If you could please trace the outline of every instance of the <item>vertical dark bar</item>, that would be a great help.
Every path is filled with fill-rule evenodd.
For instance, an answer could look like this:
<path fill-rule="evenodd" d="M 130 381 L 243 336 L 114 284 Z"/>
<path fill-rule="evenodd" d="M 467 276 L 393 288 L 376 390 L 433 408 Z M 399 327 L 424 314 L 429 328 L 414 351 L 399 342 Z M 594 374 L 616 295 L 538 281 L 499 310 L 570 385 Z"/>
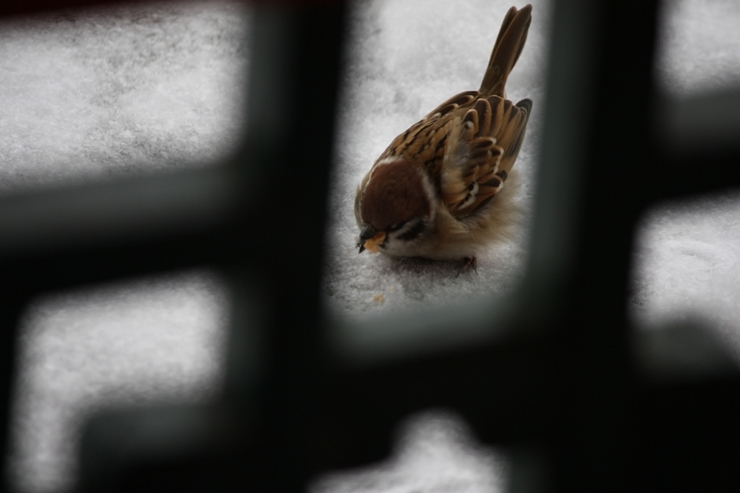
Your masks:
<path fill-rule="evenodd" d="M 561 286 L 559 299 L 554 301 L 554 327 L 562 337 L 560 367 L 554 375 L 560 391 L 551 439 L 556 492 L 631 491 L 630 454 L 633 449 L 634 394 L 632 388 L 626 312 L 634 222 L 652 183 L 641 179 L 641 171 L 650 168 L 650 106 L 652 86 L 652 63 L 657 11 L 657 1 L 621 1 L 561 0 L 555 4 L 554 31 L 541 176 L 538 185 L 542 194 L 535 230 L 535 246 L 532 265 L 532 271 L 549 273 L 549 286 Z M 548 202 L 566 190 L 564 205 Z"/>
<path fill-rule="evenodd" d="M 6 262 L 0 262 L 0 276 L 3 280 L 3 287 L 0 291 L 0 423 L 0 456 L 5 466 L 9 453 L 10 423 L 14 378 L 16 369 L 18 322 L 25 304 L 25 299 L 18 295 L 19 284 L 11 281 L 15 270 Z M 10 491 L 9 486 L 3 476 L 4 480 L 0 482 L 0 492 Z"/>
<path fill-rule="evenodd" d="M 243 359 L 249 356 L 231 349 L 229 398 L 242 404 L 247 418 L 254 423 L 255 434 L 250 441 L 243 468 L 250 491 L 302 491 L 306 480 L 313 472 L 311 422 L 322 380 L 321 336 L 319 332 L 320 292 L 328 182 L 333 153 L 333 140 L 345 8 L 339 5 L 289 8 L 260 6 L 255 13 L 249 97 L 245 179 L 258 194 L 245 205 L 243 241 L 250 254 L 239 260 L 236 283 L 246 286 L 257 281 L 261 292 L 261 326 L 253 337 L 261 343 L 258 368 Z M 258 380 L 237 377 L 249 371 L 258 371 Z M 236 327 L 235 333 L 254 331 L 255 327 Z M 237 305 L 248 300 L 236 299 Z"/>

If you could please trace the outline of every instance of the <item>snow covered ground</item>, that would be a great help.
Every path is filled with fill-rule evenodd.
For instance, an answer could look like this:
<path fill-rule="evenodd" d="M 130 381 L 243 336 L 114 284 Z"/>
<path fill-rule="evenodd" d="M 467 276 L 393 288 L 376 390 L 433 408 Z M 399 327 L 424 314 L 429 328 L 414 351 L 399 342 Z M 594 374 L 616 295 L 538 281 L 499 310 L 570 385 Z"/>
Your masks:
<path fill-rule="evenodd" d="M 633 310 L 635 322 L 644 328 L 655 328 L 670 322 L 691 317 L 706 321 L 736 359 L 740 360 L 740 189 L 710 196 L 700 196 L 659 205 L 644 215 L 638 236 L 634 277 L 636 288 Z M 666 2 L 657 70 L 664 89 L 673 96 L 678 98 L 740 85 L 740 31 L 734 28 L 740 20 L 740 3 L 723 0 L 683 0 L 675 2 Z"/>
<path fill-rule="evenodd" d="M 521 278 L 526 252 L 527 214 L 534 192 L 531 179 L 539 139 L 544 85 L 548 11 L 548 2 L 534 2 L 533 21 L 525 49 L 507 84 L 507 96 L 515 101 L 528 97 L 535 102 L 524 144 L 516 164 L 519 187 L 514 200 L 523 213 L 510 241 L 503 241 L 478 258 L 478 275 L 458 276 L 455 263 L 428 262 L 416 259 L 398 262 L 382 256 L 365 253 L 358 255 L 355 243 L 357 228 L 352 210 L 356 186 L 377 157 L 395 137 L 440 103 L 458 92 L 478 88 L 503 16 L 511 2 L 481 0 L 458 2 L 435 2 L 434 7 L 421 8 L 418 1 L 388 1 L 361 2 L 355 13 L 355 43 L 349 57 L 348 78 L 344 98 L 334 191 L 330 210 L 334 211 L 329 237 L 331 248 L 328 259 L 327 290 L 329 305 L 339 313 L 355 319 L 389 312 L 458 303 L 511 290 Z M 506 181 L 510 190 L 515 184 L 514 179 Z"/>
<path fill-rule="evenodd" d="M 241 74 L 248 60 L 248 12 L 233 4 L 209 2 L 122 8 L 105 13 L 58 15 L 0 25 L 0 193 L 216 162 L 230 150 L 240 125 Z M 452 265 L 418 261 L 392 262 L 380 256 L 356 253 L 352 200 L 357 181 L 394 136 L 451 94 L 477 87 L 502 17 L 512 0 L 377 0 L 356 2 L 343 101 L 332 202 L 325 285 L 327 306 L 339 316 L 355 319 L 494 295 L 511 290 L 524 275 L 528 216 L 535 188 L 532 178 L 541 131 L 549 13 L 547 0 L 534 1 L 534 18 L 527 46 L 508 83 L 511 99 L 530 97 L 535 103 L 527 138 L 518 161 L 521 226 L 514 236 L 479 258 L 478 275 L 456 276 Z M 228 294 L 214 273 L 197 271 L 43 296 L 30 306 L 24 319 L 10 476 L 17 488 L 31 492 L 64 491 L 74 479 L 77 430 L 85 415 L 106 404 L 152 402 L 158 399 L 201 401 L 217 394 L 221 380 Z M 681 203 L 666 204 L 646 214 L 637 248 L 635 319 L 652 326 L 692 311 L 706 317 L 740 358 L 740 192 L 719 197 L 700 197 Z M 473 435 L 452 415 L 431 414 L 408 421 L 395 460 L 382 468 L 324 478 L 311 487 L 318 492 L 502 491 L 507 466 L 503 454 L 476 445 Z M 667 91 L 680 96 L 740 83 L 740 8 L 733 0 L 673 0 L 664 15 L 663 44 L 657 69 Z"/>

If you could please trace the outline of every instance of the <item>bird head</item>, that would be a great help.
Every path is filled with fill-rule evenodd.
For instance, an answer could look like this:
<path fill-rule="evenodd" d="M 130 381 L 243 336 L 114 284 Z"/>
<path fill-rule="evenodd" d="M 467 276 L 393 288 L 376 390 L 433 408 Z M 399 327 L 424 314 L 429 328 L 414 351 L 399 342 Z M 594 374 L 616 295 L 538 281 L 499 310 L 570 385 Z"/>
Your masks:
<path fill-rule="evenodd" d="M 365 249 L 374 253 L 380 251 L 393 255 L 395 250 L 402 249 L 418 239 L 427 229 L 435 212 L 434 189 L 423 167 L 410 161 L 393 159 L 378 163 L 369 178 L 360 197 L 358 221 L 361 229 L 357 245 L 361 254 Z"/>

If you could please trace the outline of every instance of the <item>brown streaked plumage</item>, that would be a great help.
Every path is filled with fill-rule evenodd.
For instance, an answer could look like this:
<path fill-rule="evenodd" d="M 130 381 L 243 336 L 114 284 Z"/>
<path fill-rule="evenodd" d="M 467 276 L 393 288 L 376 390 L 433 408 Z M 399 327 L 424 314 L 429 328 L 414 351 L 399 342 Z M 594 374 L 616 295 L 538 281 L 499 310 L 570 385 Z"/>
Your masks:
<path fill-rule="evenodd" d="M 531 20 L 531 5 L 521 9 L 511 8 L 504 18 L 479 90 L 463 92 L 447 100 L 395 139 L 380 156 L 358 187 L 355 200 L 355 217 L 361 230 L 358 246 L 361 250 L 380 251 L 393 257 L 416 256 L 434 259 L 471 259 L 484 246 L 497 236 L 507 214 L 507 205 L 498 195 L 509 177 L 523 141 L 532 103 L 528 98 L 515 104 L 505 98 L 506 80 L 523 50 Z"/>

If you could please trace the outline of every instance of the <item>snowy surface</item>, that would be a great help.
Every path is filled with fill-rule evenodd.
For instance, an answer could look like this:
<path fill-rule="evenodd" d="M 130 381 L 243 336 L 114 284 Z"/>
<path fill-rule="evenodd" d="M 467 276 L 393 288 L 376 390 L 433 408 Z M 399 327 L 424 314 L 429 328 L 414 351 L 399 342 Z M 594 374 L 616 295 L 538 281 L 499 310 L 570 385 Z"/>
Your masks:
<path fill-rule="evenodd" d="M 664 88 L 673 95 L 680 96 L 715 90 L 740 84 L 740 31 L 736 28 L 740 19 L 740 4 L 733 0 L 681 0 L 664 2 L 661 20 L 661 32 L 657 70 Z"/>
<path fill-rule="evenodd" d="M 434 411 L 409 417 L 399 428 L 400 432 L 392 459 L 381 465 L 373 466 L 360 470 L 331 475 L 319 479 L 309 487 L 310 493 L 414 493 L 418 492 L 441 493 L 489 493 L 503 491 L 510 466 L 502 454 L 477 444 L 471 432 L 457 416 L 441 411 Z"/>
<path fill-rule="evenodd" d="M 634 278 L 636 290 L 632 308 L 636 324 L 646 328 L 655 328 L 689 317 L 707 322 L 736 359 L 740 362 L 740 189 L 711 196 L 704 196 L 658 205 L 644 215 L 637 239 Z M 665 2 L 656 72 L 664 89 L 673 96 L 678 98 L 740 85 L 740 3 L 730 0 L 683 0 Z"/>
<path fill-rule="evenodd" d="M 218 7 L 189 3 L 151 9 L 130 7 L 84 15 L 77 13 L 50 15 L 45 18 L 6 22 L 0 28 L 0 192 L 102 178 L 215 162 L 232 148 L 240 123 L 242 86 L 234 83 L 244 70 L 247 18 L 242 7 L 221 3 Z"/>
<path fill-rule="evenodd" d="M 13 432 L 14 449 L 9 472 L 14 483 L 23 491 L 55 491 L 67 486 L 76 470 L 77 434 L 85 418 L 98 409 L 116 405 L 130 406 L 167 402 L 199 402 L 218 395 L 223 377 L 223 359 L 228 307 L 228 294 L 214 274 L 198 271 L 100 286 L 79 291 L 42 297 L 31 304 L 22 322 L 20 377 L 15 396 Z"/>
<path fill-rule="evenodd" d="M 338 313 L 356 319 L 383 313 L 476 300 L 512 289 L 521 279 L 526 254 L 527 214 L 534 192 L 531 180 L 542 119 L 548 12 L 548 2 L 534 2 L 533 20 L 525 49 L 507 84 L 507 96 L 515 101 L 528 97 L 535 102 L 525 141 L 516 164 L 518 183 L 508 179 L 506 192 L 515 192 L 514 202 L 522 213 L 509 241 L 500 242 L 478 257 L 478 271 L 459 276 L 456 262 L 431 262 L 417 259 L 397 261 L 367 252 L 359 255 L 356 246 L 357 226 L 352 212 L 356 185 L 393 138 L 449 97 L 459 92 L 478 88 L 503 16 L 511 5 L 502 1 L 478 0 L 462 2 L 435 2 L 433 8 L 420 8 L 419 1 L 389 1 L 362 2 L 354 14 L 355 44 L 351 49 L 344 99 L 335 183 L 331 210 L 335 212 L 330 230 L 327 281 L 328 305 Z"/>
<path fill-rule="evenodd" d="M 703 197 L 680 203 L 665 204 L 650 211 L 644 219 L 637 246 L 635 279 L 636 293 L 633 305 L 634 318 L 641 326 L 654 328 L 691 317 L 706 322 L 734 356 L 740 362 L 740 195 L 736 193 L 721 196 Z"/>
<path fill-rule="evenodd" d="M 249 28 L 249 15 L 233 4 L 212 3 L 120 8 L 107 14 L 61 15 L 0 25 L 0 193 L 216 162 L 230 150 L 241 122 L 242 72 L 249 55 L 243 34 Z M 379 255 L 357 254 L 352 203 L 357 182 L 392 138 L 446 98 L 460 91 L 477 88 L 502 17 L 511 0 L 380 0 L 357 2 L 354 10 L 337 149 L 325 284 L 326 305 L 339 316 L 353 319 L 460 302 L 508 292 L 522 279 L 534 185 L 532 180 L 541 130 L 550 3 L 535 0 L 529 41 L 507 85 L 510 99 L 530 98 L 535 102 L 527 137 L 518 161 L 519 179 L 516 201 L 522 213 L 516 233 L 479 258 L 478 273 L 458 277 L 453 264 L 412 261 L 393 262 Z M 30 306 L 24 319 L 10 474 L 14 484 L 23 491 L 48 492 L 68 489 L 74 477 L 77 431 L 86 414 L 101 406 L 117 403 L 147 403 L 158 399 L 201 400 L 217 395 L 222 376 L 224 331 L 228 309 L 228 292 L 209 272 L 191 272 L 44 296 Z M 740 358 L 740 192 L 659 206 L 645 216 L 636 250 L 634 314 L 639 323 L 652 327 L 692 312 L 707 318 Z M 478 446 L 471 432 L 453 415 L 430 414 L 407 421 L 395 458 L 379 468 L 328 476 L 311 485 L 315 492 L 491 492 L 502 491 L 507 464 L 500 453 Z M 740 6 L 733 0 L 675 0 L 665 11 L 661 54 L 656 69 L 668 92 L 686 95 L 740 83 Z"/>
<path fill-rule="evenodd" d="M 177 167 L 211 165 L 230 152 L 241 127 L 243 80 L 247 59 L 247 33 L 250 17 L 243 6 L 221 2 L 122 7 L 104 12 L 57 14 L 40 19 L 17 20 L 0 26 L 0 193 L 162 171 Z M 209 272 L 188 272 L 150 279 L 141 279 L 41 297 L 29 306 L 23 322 L 9 471 L 10 482 L 22 492 L 68 491 L 75 477 L 78 433 L 86 416 L 102 407 L 118 404 L 135 405 L 166 401 L 201 402 L 218 394 L 223 380 L 223 346 L 229 310 L 228 293 L 219 279 Z"/>

